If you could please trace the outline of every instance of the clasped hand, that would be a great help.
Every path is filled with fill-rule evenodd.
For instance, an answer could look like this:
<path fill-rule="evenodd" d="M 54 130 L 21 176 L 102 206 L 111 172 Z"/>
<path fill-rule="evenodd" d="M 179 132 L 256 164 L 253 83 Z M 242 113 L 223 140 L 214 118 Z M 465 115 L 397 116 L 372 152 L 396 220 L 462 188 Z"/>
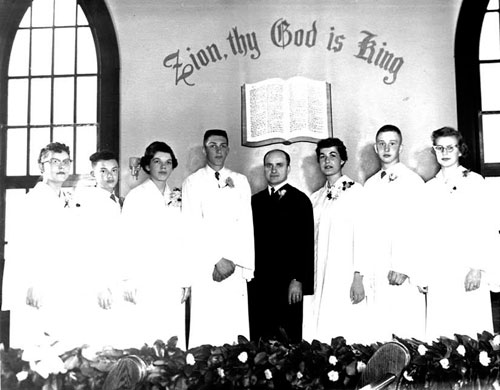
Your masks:
<path fill-rule="evenodd" d="M 42 306 L 42 295 L 39 289 L 38 289 L 34 287 L 31 287 L 27 289 L 26 304 L 35 308 L 38 309 Z"/>
<path fill-rule="evenodd" d="M 403 284 L 408 277 L 406 274 L 405 274 L 390 270 L 388 274 L 388 280 L 390 285 L 399 285 Z"/>
<path fill-rule="evenodd" d="M 479 288 L 481 283 L 481 270 L 477 269 L 470 269 L 465 278 L 464 284 L 466 292 L 473 291 Z"/>
<path fill-rule="evenodd" d="M 364 300 L 365 296 L 365 292 L 363 282 L 363 277 L 357 272 L 355 272 L 353 278 L 352 284 L 350 290 L 350 297 L 352 304 L 356 304 Z"/>
<path fill-rule="evenodd" d="M 234 263 L 230 260 L 223 258 L 222 258 L 215 264 L 212 276 L 213 280 L 217 282 L 220 282 L 226 279 L 234 273 L 236 267 Z"/>

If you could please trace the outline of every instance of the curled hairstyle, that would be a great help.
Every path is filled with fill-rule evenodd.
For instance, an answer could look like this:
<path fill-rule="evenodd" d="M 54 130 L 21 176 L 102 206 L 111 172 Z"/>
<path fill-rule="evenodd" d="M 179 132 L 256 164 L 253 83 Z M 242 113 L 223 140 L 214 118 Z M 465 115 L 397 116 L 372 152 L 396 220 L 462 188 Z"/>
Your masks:
<path fill-rule="evenodd" d="M 333 147 L 336 147 L 339 154 L 341 160 L 345 163 L 348 159 L 347 150 L 343 142 L 338 138 L 325 138 L 327 139 L 322 139 L 318 141 L 316 148 L 316 154 L 317 160 L 319 163 L 319 159 L 321 150 L 322 149 Z"/>
<path fill-rule="evenodd" d="M 287 166 L 290 166 L 291 160 L 290 155 L 286 152 L 284 150 L 278 149 L 274 149 L 269 151 L 264 155 L 263 161 L 265 166 L 265 162 L 268 155 L 274 152 L 280 152 L 284 154 L 285 155 L 286 163 L 287 161 Z"/>
<path fill-rule="evenodd" d="M 208 129 L 210 130 L 206 130 L 203 140 L 203 145 L 205 145 L 207 141 L 210 136 L 221 136 L 225 138 L 226 139 L 226 143 L 229 143 L 228 138 L 227 132 L 225 130 L 219 129 Z"/>
<path fill-rule="evenodd" d="M 394 132 L 398 134 L 400 138 L 400 139 L 402 143 L 402 135 L 401 131 L 397 126 L 390 124 L 386 124 L 379 129 L 376 134 L 376 140 L 379 135 L 380 134 L 386 132 Z"/>
<path fill-rule="evenodd" d="M 68 146 L 62 143 L 57 142 L 53 142 L 48 144 L 48 145 L 41 149 L 38 159 L 38 163 L 41 164 L 43 160 L 44 159 L 45 159 L 50 152 L 56 153 L 60 153 L 65 152 L 70 156 L 70 150 Z"/>
<path fill-rule="evenodd" d="M 93 167 L 98 163 L 96 162 L 103 161 L 116 160 L 118 163 L 118 160 L 117 155 L 113 152 L 109 150 L 104 150 L 93 153 L 89 158 Z"/>
<path fill-rule="evenodd" d="M 146 172 L 149 173 L 149 169 L 145 169 L 150 166 L 149 165 L 154 156 L 158 152 L 162 152 L 171 154 L 172 160 L 172 166 L 174 170 L 178 166 L 178 162 L 173 151 L 171 147 L 165 143 L 160 141 L 155 141 L 148 146 L 145 151 L 144 156 L 141 157 L 140 164 L 141 168 Z"/>
<path fill-rule="evenodd" d="M 445 137 L 456 137 L 458 146 L 458 150 L 459 150 L 462 156 L 460 157 L 466 157 L 468 153 L 468 149 L 467 145 L 464 140 L 462 134 L 457 130 L 451 127 L 443 127 L 432 132 L 431 139 L 434 146 L 438 138 Z"/>

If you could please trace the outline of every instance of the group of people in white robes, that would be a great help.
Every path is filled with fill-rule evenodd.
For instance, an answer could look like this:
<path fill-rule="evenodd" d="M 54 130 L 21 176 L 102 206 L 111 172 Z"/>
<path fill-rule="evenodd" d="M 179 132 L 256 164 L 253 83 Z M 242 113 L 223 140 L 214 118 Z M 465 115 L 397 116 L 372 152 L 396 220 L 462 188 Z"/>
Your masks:
<path fill-rule="evenodd" d="M 39 163 L 43 179 L 26 195 L 25 212 L 31 221 L 19 227 L 12 245 L 12 259 L 7 259 L 3 288 L 3 310 L 11 310 L 11 346 L 25 348 L 48 334 L 73 346 L 87 343 L 131 347 L 176 337 L 179 348 L 204 344 L 220 345 L 237 341 L 237 335 L 249 336 L 247 285 L 254 273 L 254 237 L 248 178 L 224 167 L 229 148 L 226 131 L 215 129 L 206 131 L 202 144 L 208 163 L 185 179 L 181 190 L 170 188 L 167 181 L 178 162 L 171 147 L 157 140 L 147 147 L 140 164 L 148 178 L 130 191 L 123 202 L 115 192 L 120 170 L 115 156 L 92 161 L 93 174 L 103 185 L 69 195 L 62 185 L 69 175 L 71 163 L 69 147 L 55 142 L 41 150 Z M 402 148 L 402 132 L 391 124 L 379 129 L 374 147 L 382 167 L 363 186 L 341 172 L 348 159 L 345 145 L 338 137 L 318 141 L 315 155 L 326 183 L 311 195 L 315 226 L 315 264 L 314 295 L 304 296 L 303 339 L 328 342 L 332 337 L 343 336 L 350 342 L 389 341 L 393 335 L 428 339 L 460 333 L 474 336 L 476 332 L 493 331 L 490 290 L 498 287 L 498 235 L 484 178 L 460 165 L 459 160 L 467 151 L 460 132 L 446 126 L 432 133 L 433 148 L 440 171 L 427 183 L 399 161 Z M 190 297 L 190 331 L 186 329 L 186 304 Z"/>
<path fill-rule="evenodd" d="M 451 337 L 455 334 L 466 334 L 473 337 L 485 330 L 493 332 L 492 308 L 489 291 L 498 291 L 499 236 L 494 217 L 494 207 L 484 178 L 460 165 L 459 159 L 466 154 L 466 146 L 461 135 L 457 130 L 447 127 L 432 132 L 433 147 L 440 170 L 426 185 L 420 176 L 402 164 L 399 159 L 402 148 L 402 134 L 396 126 L 386 124 L 377 132 L 375 149 L 382 168 L 368 179 L 363 187 L 342 174 L 342 168 L 348 158 L 343 142 L 335 138 L 318 142 L 316 151 L 320 168 L 326 179 L 325 185 L 312 195 L 316 227 L 316 282 L 314 295 L 305 298 L 304 317 L 304 337 L 308 340 L 317 339 L 328 342 L 331 337 L 344 336 L 349 342 L 364 342 L 387 341 L 396 336 L 430 341 L 441 336 Z"/>

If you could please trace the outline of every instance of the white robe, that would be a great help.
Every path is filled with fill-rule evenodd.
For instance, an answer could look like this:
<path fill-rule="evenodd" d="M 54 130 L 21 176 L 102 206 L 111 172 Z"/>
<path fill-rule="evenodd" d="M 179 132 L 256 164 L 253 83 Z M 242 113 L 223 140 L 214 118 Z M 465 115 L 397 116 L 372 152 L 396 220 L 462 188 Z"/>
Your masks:
<path fill-rule="evenodd" d="M 86 316 L 93 320 L 87 322 L 87 335 L 86 342 L 96 348 L 108 345 L 118 347 L 117 330 L 121 328 L 123 320 L 120 316 L 117 309 L 120 305 L 121 296 L 120 285 L 122 263 L 119 252 L 120 242 L 120 220 L 121 208 L 117 198 L 116 202 L 110 198 L 111 193 L 99 187 L 84 187 L 76 189 L 73 198 L 73 205 L 72 212 L 81 245 L 78 250 L 81 257 L 81 262 L 85 264 L 85 272 L 79 276 L 88 281 L 87 285 L 88 303 L 85 308 Z M 97 298 L 99 292 L 110 290 L 112 294 L 111 309 L 104 309 L 99 306 Z"/>
<path fill-rule="evenodd" d="M 355 257 L 355 268 L 363 275 L 369 312 L 365 335 L 375 341 L 389 341 L 393 336 L 422 338 L 424 334 L 425 320 L 425 296 L 418 291 L 417 284 L 413 282 L 414 273 L 420 262 L 418 249 L 425 244 L 422 240 L 421 233 L 423 179 L 400 162 L 389 169 L 383 179 L 380 171 L 367 180 L 364 187 L 363 221 L 359 230 L 360 238 L 359 250 Z M 400 286 L 390 285 L 386 276 L 390 270 L 405 274 L 410 277 Z"/>
<path fill-rule="evenodd" d="M 24 349 L 43 344 L 47 334 L 55 341 L 65 345 L 70 349 L 85 343 L 86 330 L 85 323 L 87 319 L 82 313 L 82 305 L 87 305 L 85 293 L 88 281 L 80 276 L 85 267 L 78 255 L 78 236 L 71 213 L 63 193 L 58 194 L 44 182 L 38 182 L 34 188 L 26 195 L 21 215 L 13 217 L 23 223 L 18 224 L 9 241 L 9 256 L 6 260 L 3 284 L 3 301 L 2 310 L 10 310 L 10 347 Z M 26 304 L 27 289 L 31 287 L 36 288 L 42 298 L 42 305 L 38 310 Z"/>
<path fill-rule="evenodd" d="M 488 196 L 487 186 L 483 177 L 460 166 L 455 175 L 446 181 L 441 171 L 426 184 L 427 213 L 432 222 L 427 232 L 429 243 L 424 271 L 420 278 L 428 285 L 428 309 L 427 338 L 431 340 L 440 336 L 452 337 L 455 333 L 468 335 L 475 338 L 477 334 L 485 330 L 491 332 L 493 328 L 490 293 L 488 282 L 498 274 L 499 251 L 498 240 L 498 231 L 491 217 L 492 203 Z M 466 292 L 464 286 L 465 277 L 471 268 L 482 270 L 481 284 L 478 290 Z"/>
<path fill-rule="evenodd" d="M 363 188 L 344 174 L 331 189 L 331 197 L 329 198 L 328 183 L 311 195 L 311 201 L 313 205 L 315 225 L 315 280 L 314 295 L 304 297 L 303 338 L 309 342 L 315 339 L 329 343 L 332 337 L 342 336 L 350 343 L 363 341 L 366 324 L 363 321 L 366 315 L 366 300 L 354 306 L 350 299 L 350 289 L 353 278 L 354 267 L 355 235 L 357 225 L 359 221 L 359 210 Z"/>
<path fill-rule="evenodd" d="M 159 339 L 166 343 L 173 335 L 178 337 L 178 347 L 185 350 L 185 305 L 181 304 L 182 288 L 189 286 L 186 259 L 183 252 L 184 227 L 180 205 L 169 205 L 171 192 L 167 185 L 163 196 L 152 180 L 148 179 L 130 191 L 125 199 L 122 212 L 122 226 L 125 243 L 122 255 L 124 259 L 123 278 L 127 280 L 128 286 L 137 289 L 137 304 L 125 302 L 123 310 L 126 319 L 121 330 L 123 343 L 128 342 L 129 346 L 139 347 L 146 342 L 150 346 Z"/>
<path fill-rule="evenodd" d="M 249 338 L 248 303 L 246 281 L 253 277 L 254 263 L 254 243 L 250 187 L 245 176 L 224 168 L 220 172 L 220 181 L 215 180 L 214 171 L 207 166 L 192 174 L 183 182 L 183 213 L 186 217 L 186 222 L 190 228 L 189 252 L 193 263 L 193 278 L 190 335 L 189 346 L 197 346 L 203 344 L 221 345 L 237 341 L 238 334 Z M 237 265 L 234 273 L 222 282 L 217 282 L 211 279 L 215 264 L 222 258 L 229 259 Z M 230 180 L 233 185 L 227 185 Z"/>

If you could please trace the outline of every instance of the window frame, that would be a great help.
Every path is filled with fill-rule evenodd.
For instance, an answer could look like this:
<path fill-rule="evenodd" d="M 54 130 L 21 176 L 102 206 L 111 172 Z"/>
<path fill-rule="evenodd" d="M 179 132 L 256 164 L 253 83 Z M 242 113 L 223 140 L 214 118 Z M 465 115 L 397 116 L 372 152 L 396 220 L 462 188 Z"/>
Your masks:
<path fill-rule="evenodd" d="M 469 148 L 469 154 L 464 158 L 464 162 L 467 167 L 485 176 L 500 176 L 500 163 L 491 163 L 485 164 L 483 159 L 484 153 L 483 147 L 482 124 L 481 115 L 482 111 L 481 98 L 479 46 L 482 27 L 489 0 L 463 0 L 458 17 L 455 39 L 455 65 L 457 109 L 457 119 L 458 129 L 462 134 Z"/>

